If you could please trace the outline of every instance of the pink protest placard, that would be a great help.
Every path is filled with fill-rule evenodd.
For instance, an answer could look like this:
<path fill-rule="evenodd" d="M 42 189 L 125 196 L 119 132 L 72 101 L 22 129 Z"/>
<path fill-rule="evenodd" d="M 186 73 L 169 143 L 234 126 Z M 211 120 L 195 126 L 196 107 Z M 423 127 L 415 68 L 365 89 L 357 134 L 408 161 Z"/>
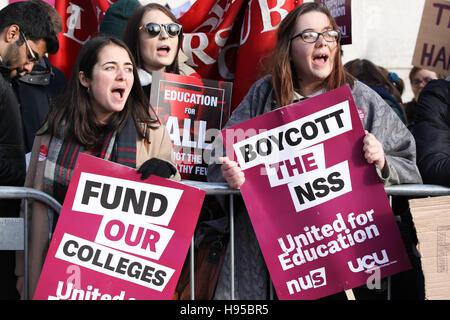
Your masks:
<path fill-rule="evenodd" d="M 346 86 L 260 116 L 221 131 L 228 156 L 234 156 L 245 173 L 245 182 L 240 188 L 279 299 L 315 299 L 353 288 L 371 282 L 373 286 L 375 281 L 410 268 L 409 261 L 391 208 L 383 186 L 374 166 L 367 163 L 363 156 L 362 141 L 365 134 L 349 88 Z"/>
<path fill-rule="evenodd" d="M 47 255 L 35 294 L 33 299 L 110 300 L 149 299 L 172 299 L 176 286 L 195 228 L 203 201 L 205 192 L 173 181 L 153 176 L 144 181 L 140 180 L 140 175 L 134 169 L 80 153 Z"/>

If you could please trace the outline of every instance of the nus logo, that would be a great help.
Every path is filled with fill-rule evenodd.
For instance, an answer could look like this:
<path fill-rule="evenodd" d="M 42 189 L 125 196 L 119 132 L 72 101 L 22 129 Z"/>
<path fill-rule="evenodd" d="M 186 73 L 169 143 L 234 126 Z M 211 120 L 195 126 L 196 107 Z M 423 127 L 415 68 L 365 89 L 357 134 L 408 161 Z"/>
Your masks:
<path fill-rule="evenodd" d="M 365 255 L 364 257 L 356 259 L 356 267 L 353 262 L 354 261 L 348 261 L 348 265 L 350 270 L 355 273 L 370 269 L 374 267 L 375 265 L 379 266 L 385 264 L 389 262 L 389 259 L 385 250 L 383 249 L 380 254 L 380 257 L 377 252 L 375 252 L 369 255 Z"/>
<path fill-rule="evenodd" d="M 317 288 L 323 286 L 327 284 L 325 270 L 325 266 L 311 271 L 307 274 L 296 279 L 291 280 L 286 283 L 290 294 L 298 293 L 303 290 L 307 290 L 313 288 Z"/>

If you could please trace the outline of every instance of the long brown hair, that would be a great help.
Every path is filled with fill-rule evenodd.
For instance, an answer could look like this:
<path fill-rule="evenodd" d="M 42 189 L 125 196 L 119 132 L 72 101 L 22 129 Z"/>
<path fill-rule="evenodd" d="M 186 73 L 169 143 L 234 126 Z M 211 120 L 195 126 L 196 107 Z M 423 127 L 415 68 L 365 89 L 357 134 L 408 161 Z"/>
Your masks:
<path fill-rule="evenodd" d="M 160 10 L 169 17 L 172 21 L 177 23 L 181 25 L 178 21 L 174 15 L 168 8 L 157 3 L 149 3 L 148 5 L 142 6 L 135 10 L 131 17 L 129 19 L 124 32 L 123 36 L 123 40 L 127 45 L 129 47 L 138 67 L 144 69 L 142 54 L 141 50 L 140 37 L 138 36 L 142 18 L 146 12 L 153 10 Z M 166 67 L 165 72 L 170 73 L 174 73 L 178 74 L 179 72 L 178 53 L 180 49 L 182 41 L 182 29 L 178 37 L 178 43 L 177 52 L 173 62 L 168 66 Z"/>
<path fill-rule="evenodd" d="M 402 102 L 400 91 L 396 88 L 388 78 L 388 74 L 386 75 L 382 68 L 376 65 L 372 61 L 365 59 L 355 59 L 346 63 L 344 66 L 345 69 L 356 78 L 369 86 L 375 86 L 382 87 L 388 91 L 396 100 L 400 105 Z M 389 72 L 386 70 L 387 74 Z"/>
<path fill-rule="evenodd" d="M 294 35 L 295 29 L 295 25 L 300 16 L 309 12 L 316 11 L 324 13 L 329 19 L 333 29 L 338 30 L 338 26 L 328 9 L 320 3 L 305 3 L 296 7 L 286 15 L 280 24 L 277 33 L 277 43 L 274 52 L 272 56 L 271 65 L 272 84 L 274 89 L 275 98 L 278 106 L 284 106 L 293 103 L 294 95 L 294 86 L 302 75 L 297 75 L 291 59 L 291 39 Z M 327 90 L 332 90 L 347 84 L 353 85 L 353 77 L 346 72 L 343 67 L 341 57 L 340 43 L 338 41 L 336 51 L 335 60 L 333 64 L 333 69 L 329 76 L 324 81 L 323 87 Z"/>
<path fill-rule="evenodd" d="M 125 127 L 127 121 L 131 115 L 136 123 L 137 134 L 142 138 L 149 140 L 147 128 L 154 128 L 160 125 L 156 115 L 150 115 L 151 107 L 149 108 L 148 102 L 144 92 L 140 84 L 134 60 L 129 50 L 123 41 L 111 36 L 101 36 L 89 40 L 81 49 L 74 66 L 68 86 L 63 93 L 55 98 L 51 106 L 44 126 L 40 129 L 39 134 L 49 133 L 62 139 L 68 139 L 74 137 L 83 145 L 89 148 L 95 147 L 101 138 L 104 130 L 115 130 L 118 132 Z M 133 68 L 134 82 L 132 88 L 125 105 L 122 111 L 114 113 L 108 120 L 106 127 L 101 125 L 96 119 L 88 89 L 81 84 L 78 76 L 81 70 L 87 78 L 92 79 L 92 71 L 98 60 L 98 56 L 101 49 L 110 44 L 116 45 L 126 50 L 134 67 Z M 63 132 L 62 137 L 60 133 L 60 127 L 64 122 Z"/>

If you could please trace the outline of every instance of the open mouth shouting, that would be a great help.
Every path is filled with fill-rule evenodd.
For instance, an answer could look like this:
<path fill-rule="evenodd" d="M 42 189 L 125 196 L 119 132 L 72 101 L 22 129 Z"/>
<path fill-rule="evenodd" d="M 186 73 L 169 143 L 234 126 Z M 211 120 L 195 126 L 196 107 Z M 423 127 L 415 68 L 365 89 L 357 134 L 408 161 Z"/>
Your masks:
<path fill-rule="evenodd" d="M 119 101 L 123 101 L 124 100 L 125 88 L 126 87 L 116 87 L 111 90 L 113 96 L 115 100 Z"/>
<path fill-rule="evenodd" d="M 329 55 L 326 53 L 318 53 L 313 55 L 313 63 L 316 65 L 325 65 L 327 62 L 329 58 Z"/>
<path fill-rule="evenodd" d="M 157 47 L 157 51 L 158 55 L 164 56 L 168 56 L 171 50 L 170 46 L 168 45 L 162 45 Z"/>

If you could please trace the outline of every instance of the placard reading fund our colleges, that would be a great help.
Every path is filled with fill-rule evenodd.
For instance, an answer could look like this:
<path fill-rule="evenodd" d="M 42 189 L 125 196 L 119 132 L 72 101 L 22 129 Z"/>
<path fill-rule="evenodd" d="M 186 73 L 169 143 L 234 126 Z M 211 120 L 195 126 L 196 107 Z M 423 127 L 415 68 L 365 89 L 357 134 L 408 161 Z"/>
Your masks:
<path fill-rule="evenodd" d="M 153 176 L 143 182 L 134 169 L 94 157 L 80 153 L 58 221 L 43 268 L 35 294 L 33 299 L 89 300 L 172 299 L 191 240 L 203 201 L 205 192 L 173 181 Z"/>
<path fill-rule="evenodd" d="M 241 191 L 279 299 L 315 299 L 353 288 L 405 270 L 411 267 L 383 186 L 374 166 L 367 163 L 362 152 L 364 131 L 349 88 L 346 86 L 312 98 L 262 115 L 221 131 L 227 154 L 235 157 L 245 174 L 246 181 L 241 187 Z"/>

